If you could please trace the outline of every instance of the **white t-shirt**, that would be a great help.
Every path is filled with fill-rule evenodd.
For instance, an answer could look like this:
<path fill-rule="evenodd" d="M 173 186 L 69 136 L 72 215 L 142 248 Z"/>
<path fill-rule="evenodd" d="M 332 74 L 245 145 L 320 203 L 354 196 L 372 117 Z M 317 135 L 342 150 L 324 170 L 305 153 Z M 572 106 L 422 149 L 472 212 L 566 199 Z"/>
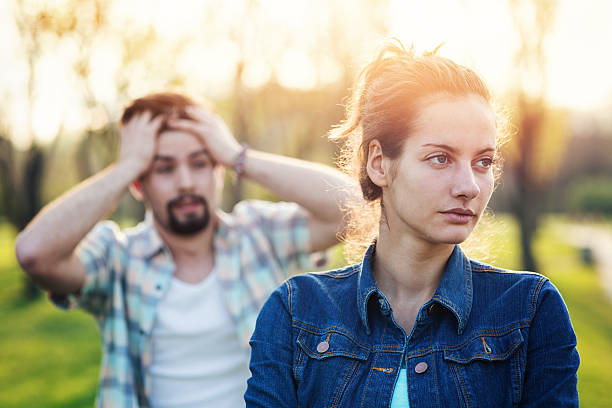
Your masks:
<path fill-rule="evenodd" d="M 201 282 L 194 285 L 172 278 L 170 286 L 158 305 L 152 332 L 152 363 L 149 369 L 152 382 L 150 401 L 153 407 L 199 407 L 237 408 L 245 406 L 244 395 L 247 379 L 251 376 L 248 367 L 250 351 L 241 346 L 233 323 L 223 301 L 221 289 L 215 270 Z"/>

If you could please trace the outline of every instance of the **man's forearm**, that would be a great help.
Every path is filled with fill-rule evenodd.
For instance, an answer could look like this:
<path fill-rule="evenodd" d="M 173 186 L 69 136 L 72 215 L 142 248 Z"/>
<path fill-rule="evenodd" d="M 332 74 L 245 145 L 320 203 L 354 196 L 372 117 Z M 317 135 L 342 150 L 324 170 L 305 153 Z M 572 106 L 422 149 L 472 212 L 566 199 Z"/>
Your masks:
<path fill-rule="evenodd" d="M 138 172 L 128 164 L 115 164 L 77 186 L 45 207 L 30 223 L 17 238 L 16 247 L 17 257 L 24 268 L 33 267 L 41 260 L 50 265 L 70 257 L 78 244 L 93 227 L 99 221 L 113 211 L 122 195 L 127 189 L 131 181 L 137 177 Z"/>
<path fill-rule="evenodd" d="M 342 209 L 348 198 L 359 191 L 352 180 L 339 171 L 324 165 L 257 151 L 249 150 L 244 163 L 244 176 L 267 188 L 279 196 L 282 200 L 296 202 L 310 212 L 312 216 L 323 222 L 337 223 L 340 228 L 343 217 Z"/>

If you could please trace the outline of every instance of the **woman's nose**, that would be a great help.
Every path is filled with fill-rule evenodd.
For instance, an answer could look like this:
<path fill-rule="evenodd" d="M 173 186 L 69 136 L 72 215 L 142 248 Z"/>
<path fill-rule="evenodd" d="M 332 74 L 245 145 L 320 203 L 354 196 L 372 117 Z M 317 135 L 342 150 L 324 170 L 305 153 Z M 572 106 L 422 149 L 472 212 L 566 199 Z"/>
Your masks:
<path fill-rule="evenodd" d="M 472 166 L 468 163 L 458 167 L 453 180 L 452 190 L 451 193 L 455 197 L 466 199 L 472 199 L 478 196 L 480 192 L 480 188 L 477 182 Z"/>

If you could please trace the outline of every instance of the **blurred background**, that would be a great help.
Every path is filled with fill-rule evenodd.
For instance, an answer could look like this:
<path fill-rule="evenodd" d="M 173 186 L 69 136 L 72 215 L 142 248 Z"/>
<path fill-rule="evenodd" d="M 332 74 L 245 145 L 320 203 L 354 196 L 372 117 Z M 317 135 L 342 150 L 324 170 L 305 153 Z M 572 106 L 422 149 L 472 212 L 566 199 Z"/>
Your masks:
<path fill-rule="evenodd" d="M 45 204 L 114 161 L 117 150 L 119 114 L 130 100 L 153 91 L 172 90 L 211 100 L 239 140 L 259 149 L 332 165 L 338 147 L 325 139 L 329 129 L 343 118 L 343 105 L 359 67 L 370 58 L 384 39 L 395 37 L 418 51 L 431 50 L 443 43 L 440 54 L 475 69 L 486 81 L 507 113 L 513 136 L 505 148 L 505 171 L 491 204 L 492 214 L 467 247 L 471 254 L 507 268 L 534 270 L 549 276 L 564 295 L 575 327 L 582 361 L 578 377 L 582 407 L 609 407 L 612 361 L 612 56 L 610 52 L 612 3 L 605 0 L 429 0 L 301 0 L 166 1 L 158 0 L 0 0 L 0 310 L 0 407 L 91 407 L 96 394 L 101 345 L 94 320 L 80 311 L 64 313 L 53 308 L 19 270 L 13 252 L 14 237 Z M 228 183 L 223 197 L 226 210 L 242 198 L 276 199 L 270 193 L 248 183 Z M 143 208 L 127 194 L 112 217 L 126 227 L 142 219 Z M 345 262 L 338 245 L 330 267 Z"/>

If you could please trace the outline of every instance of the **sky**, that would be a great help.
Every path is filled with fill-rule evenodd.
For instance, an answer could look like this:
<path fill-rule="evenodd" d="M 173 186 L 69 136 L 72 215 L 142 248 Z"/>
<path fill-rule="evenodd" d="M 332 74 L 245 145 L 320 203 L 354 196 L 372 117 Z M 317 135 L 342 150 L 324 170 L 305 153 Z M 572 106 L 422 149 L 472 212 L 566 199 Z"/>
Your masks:
<path fill-rule="evenodd" d="M 504 90 L 511 82 L 510 70 L 513 64 L 512 52 L 517 46 L 513 33 L 513 20 L 508 10 L 508 2 L 496 0 L 468 0 L 458 1 L 430 0 L 426 2 L 409 0 L 392 0 L 390 5 L 392 20 L 391 26 L 393 34 L 402 39 L 411 40 L 429 49 L 443 42 L 443 54 L 477 69 L 495 89 Z M 610 105 L 612 98 L 612 53 L 608 52 L 612 38 L 612 26 L 609 22 L 612 15 L 612 2 L 605 0 L 559 0 L 555 24 L 546 42 L 547 62 L 546 75 L 548 79 L 547 91 L 548 99 L 552 104 L 580 110 L 594 109 L 606 104 Z M 418 9 L 418 13 L 409 12 Z"/>
<path fill-rule="evenodd" d="M 132 66 L 129 94 L 138 95 L 149 91 L 157 85 L 150 82 L 147 70 L 154 69 L 160 78 L 179 72 L 188 78 L 187 87 L 203 90 L 211 99 L 220 98 L 229 92 L 236 62 L 241 52 L 248 56 L 249 63 L 243 77 L 248 87 L 259 87 L 274 75 L 283 86 L 306 89 L 334 82 L 342 70 L 330 59 L 313 60 L 308 52 L 319 45 L 316 30 L 329 25 L 325 7 L 337 7 L 351 24 L 339 27 L 355 37 L 355 47 L 366 61 L 382 38 L 360 37 L 359 24 L 369 18 L 353 1 L 333 0 L 259 0 L 257 12 L 266 18 L 254 18 L 246 0 L 225 1 L 175 0 L 115 1 L 111 10 L 112 32 L 98 40 L 93 48 L 91 89 L 97 99 L 112 107 L 117 97 L 113 81 L 124 57 L 118 50 L 116 43 L 122 30 L 153 26 L 162 40 L 160 56 L 164 63 L 154 66 Z M 504 93 L 518 80 L 512 76 L 513 59 L 517 46 L 514 23 L 505 0 L 390 0 L 387 9 L 377 11 L 387 23 L 389 34 L 421 50 L 429 50 L 444 42 L 440 53 L 472 68 L 480 73 L 495 93 Z M 560 0 L 554 26 L 545 44 L 547 65 L 545 70 L 547 98 L 551 104 L 577 111 L 605 114 L 612 105 L 612 54 L 608 52 L 612 32 L 612 2 L 605 0 Z M 60 128 L 75 133 L 97 120 L 102 127 L 109 113 L 89 110 L 82 106 L 79 86 L 70 74 L 73 63 L 80 50 L 74 43 L 60 42 L 59 46 L 41 52 L 37 73 L 36 95 L 32 108 L 31 127 L 35 138 L 44 142 L 52 139 Z M 9 128 L 18 147 L 27 147 L 31 140 L 26 93 L 27 70 L 16 30 L 11 20 L 11 0 L 0 0 L 0 104 L 2 111 L 1 123 Z M 163 61 L 163 49 L 170 50 L 174 40 L 190 37 L 190 42 L 175 61 Z M 237 32 L 227 32 L 226 21 L 244 21 Z M 212 4 L 215 15 L 204 27 L 201 19 Z M 231 36 L 243 38 L 244 50 L 239 49 Z M 279 37 L 278 32 L 293 34 L 291 42 Z M 46 0 L 61 7 L 63 0 Z"/>

